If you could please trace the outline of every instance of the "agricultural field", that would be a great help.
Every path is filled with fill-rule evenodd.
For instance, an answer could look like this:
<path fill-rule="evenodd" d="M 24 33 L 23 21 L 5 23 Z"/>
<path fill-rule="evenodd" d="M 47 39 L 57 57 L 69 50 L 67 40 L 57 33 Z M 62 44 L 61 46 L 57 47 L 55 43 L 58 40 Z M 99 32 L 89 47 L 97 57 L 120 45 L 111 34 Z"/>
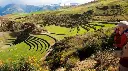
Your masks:
<path fill-rule="evenodd" d="M 8 61 L 8 59 L 14 60 L 14 61 L 19 59 L 21 57 L 26 57 L 33 56 L 37 58 L 38 60 L 47 52 L 45 50 L 48 48 L 44 49 L 44 47 L 42 51 L 40 51 L 41 47 L 42 46 L 37 47 L 39 48 L 37 52 L 36 50 L 36 46 L 35 49 L 33 46 L 34 49 L 29 50 L 30 47 L 23 42 L 21 43 L 10 47 L 6 45 L 2 47 L 1 46 L 0 53 L 0 60 L 7 61 Z M 53 44 L 54 42 L 54 40 L 49 37 L 41 35 L 36 36 L 42 38 L 46 40 L 50 43 Z M 41 54 L 44 50 L 45 52 L 42 54 Z"/>
<path fill-rule="evenodd" d="M 29 50 L 29 46 L 27 45 L 23 42 L 21 43 L 20 44 L 9 47 L 8 46 L 4 46 L 1 48 L 0 49 L 0 60 L 7 61 L 9 60 L 7 59 L 16 60 L 17 60 L 21 57 L 26 57 L 33 56 L 37 58 L 38 60 L 42 58 L 47 52 L 46 50 L 45 52 L 46 49 L 44 49 L 41 51 L 38 50 L 37 52 L 36 49 L 37 48 Z M 43 27 L 46 29 L 50 32 L 53 33 L 57 33 L 55 34 L 53 34 L 49 35 L 55 37 L 58 41 L 63 39 L 64 37 L 68 37 L 72 36 L 85 34 L 87 31 L 82 28 L 80 30 L 78 34 L 75 27 L 74 30 L 70 32 L 70 30 L 72 29 L 63 27 L 52 25 L 50 26 Z M 53 45 L 54 44 L 54 40 L 51 38 L 47 36 L 43 35 L 35 35 L 38 37 L 45 39 L 51 44 Z M 105 28 L 109 27 L 113 27 L 115 25 L 109 24 L 105 24 Z M 92 29 L 88 32 L 92 32 L 94 30 Z M 55 35 L 57 34 L 64 34 L 66 35 Z M 42 51 L 45 51 L 43 54 L 41 54 Z M 98 29 L 102 27 L 97 27 L 97 29 Z M 9 34 L 8 37 L 9 39 Z M 39 49 L 41 48 L 40 46 Z"/>

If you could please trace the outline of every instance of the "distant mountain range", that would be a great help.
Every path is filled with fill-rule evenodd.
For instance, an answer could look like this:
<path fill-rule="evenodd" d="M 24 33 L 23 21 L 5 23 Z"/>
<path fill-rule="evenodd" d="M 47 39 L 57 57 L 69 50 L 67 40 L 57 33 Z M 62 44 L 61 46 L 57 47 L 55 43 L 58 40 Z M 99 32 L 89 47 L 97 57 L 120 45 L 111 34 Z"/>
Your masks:
<path fill-rule="evenodd" d="M 0 7 L 0 15 L 2 16 L 7 14 L 20 13 L 28 13 L 37 11 L 41 11 L 42 9 L 42 11 L 47 10 L 56 10 L 60 8 L 61 6 L 59 4 L 45 5 L 41 6 L 27 5 L 23 5 L 13 4 L 9 4 L 3 7 Z"/>

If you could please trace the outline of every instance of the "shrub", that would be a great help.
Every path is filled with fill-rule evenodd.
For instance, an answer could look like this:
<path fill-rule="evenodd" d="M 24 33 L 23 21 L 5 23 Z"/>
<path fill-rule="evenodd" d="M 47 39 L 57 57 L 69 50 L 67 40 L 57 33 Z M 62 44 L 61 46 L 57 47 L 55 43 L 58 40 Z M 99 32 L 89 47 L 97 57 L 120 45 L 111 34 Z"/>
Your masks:
<path fill-rule="evenodd" d="M 73 67 L 74 67 L 76 62 L 78 61 L 76 60 L 83 60 L 89 57 L 94 53 L 98 51 L 100 51 L 105 50 L 112 47 L 112 44 L 109 44 L 114 40 L 110 39 L 113 37 L 110 37 L 112 32 L 111 29 L 101 29 L 98 31 L 94 32 L 90 32 L 85 35 L 78 36 L 68 37 L 63 40 L 56 43 L 55 44 L 53 47 L 52 45 L 53 51 L 52 50 L 48 56 L 47 55 L 45 62 L 46 60 L 46 63 L 49 67 L 49 69 L 54 70 L 55 70 L 59 67 L 64 67 L 68 70 Z M 104 48 L 107 47 L 109 48 Z"/>
<path fill-rule="evenodd" d="M 22 57 L 17 61 L 1 62 L 3 61 L 1 61 L 0 71 L 39 71 L 43 70 L 43 69 L 40 64 L 41 63 L 38 63 L 36 59 L 33 57 L 26 58 Z"/>

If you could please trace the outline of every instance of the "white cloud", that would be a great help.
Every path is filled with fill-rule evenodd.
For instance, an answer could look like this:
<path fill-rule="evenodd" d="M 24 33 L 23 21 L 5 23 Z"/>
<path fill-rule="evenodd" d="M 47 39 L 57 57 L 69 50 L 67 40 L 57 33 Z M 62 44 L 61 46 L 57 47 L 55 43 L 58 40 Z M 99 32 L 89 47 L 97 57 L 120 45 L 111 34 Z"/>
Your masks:
<path fill-rule="evenodd" d="M 93 0 L 62 0 L 62 3 L 71 3 L 69 2 L 80 3 L 81 4 L 86 3 L 91 1 L 95 1 Z"/>
<path fill-rule="evenodd" d="M 0 0 L 0 5 L 5 5 L 10 3 L 23 4 L 36 5 L 48 4 L 52 4 L 63 3 L 68 3 L 73 2 L 82 3 L 80 4 L 86 3 L 94 0 Z"/>
<path fill-rule="evenodd" d="M 90 2 L 95 0 L 78 0 L 80 1 L 77 0 L 77 2 L 82 4 L 85 3 Z"/>
<path fill-rule="evenodd" d="M 9 3 L 9 1 L 5 0 L 0 0 L 0 5 L 5 5 Z"/>

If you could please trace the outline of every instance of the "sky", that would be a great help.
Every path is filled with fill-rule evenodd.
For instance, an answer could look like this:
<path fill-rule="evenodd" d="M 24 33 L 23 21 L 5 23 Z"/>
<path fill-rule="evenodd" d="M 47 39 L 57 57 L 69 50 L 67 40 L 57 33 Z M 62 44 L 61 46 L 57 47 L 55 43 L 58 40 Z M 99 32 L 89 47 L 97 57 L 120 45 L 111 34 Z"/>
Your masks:
<path fill-rule="evenodd" d="M 81 4 L 86 3 L 94 0 L 0 0 L 0 6 L 4 6 L 11 3 L 18 4 L 22 4 L 35 5 L 39 5 L 48 4 L 52 4 L 65 3 L 80 3 Z"/>

